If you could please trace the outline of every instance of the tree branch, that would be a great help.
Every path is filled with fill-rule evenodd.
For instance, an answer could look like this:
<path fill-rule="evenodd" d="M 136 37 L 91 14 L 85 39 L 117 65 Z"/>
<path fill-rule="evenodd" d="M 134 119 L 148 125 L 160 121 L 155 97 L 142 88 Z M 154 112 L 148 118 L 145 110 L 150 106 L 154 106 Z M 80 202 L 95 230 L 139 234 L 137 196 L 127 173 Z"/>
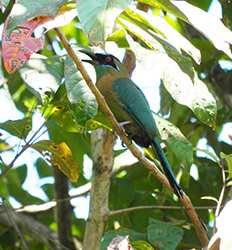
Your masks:
<path fill-rule="evenodd" d="M 19 227 L 22 232 L 27 234 L 31 236 L 30 237 L 37 242 L 42 242 L 47 245 L 48 245 L 49 249 L 60 249 L 61 244 L 59 244 L 57 235 L 54 233 L 46 226 L 37 221 L 33 218 L 29 216 L 19 213 L 16 212 L 12 210 L 10 212 L 11 218 L 17 226 L 18 227 Z M 12 227 L 12 224 L 3 206 L 0 206 L 0 224 L 8 227 Z"/>
<path fill-rule="evenodd" d="M 71 222 L 72 208 L 70 202 L 70 200 L 65 198 L 69 198 L 69 182 L 67 177 L 58 169 L 57 170 L 54 166 L 54 175 L 55 181 L 54 186 L 56 201 L 56 217 L 58 232 L 58 237 L 61 244 L 71 250 L 75 250 L 75 247 L 72 239 L 71 226 Z M 62 199 L 66 199 L 61 202 Z"/>
<path fill-rule="evenodd" d="M 62 43 L 68 54 L 74 62 L 77 68 L 81 73 L 87 85 L 95 96 L 101 110 L 108 118 L 111 122 L 114 129 L 118 135 L 134 156 L 154 175 L 166 188 L 172 192 L 174 192 L 167 179 L 157 167 L 147 159 L 144 156 L 138 148 L 133 144 L 131 142 L 127 136 L 119 125 L 116 119 L 111 111 L 108 106 L 104 98 L 99 91 L 95 86 L 84 67 L 82 63 L 75 53 L 71 46 L 58 28 L 55 29 L 55 30 Z M 180 200 L 193 224 L 197 235 L 203 247 L 207 246 L 208 242 L 208 238 L 207 233 L 200 220 L 188 196 L 183 192 L 183 196 Z"/>
<path fill-rule="evenodd" d="M 139 206 L 133 207 L 122 209 L 117 210 L 113 211 L 110 211 L 107 216 L 110 217 L 118 215 L 120 215 L 136 211 L 143 210 L 159 209 L 166 210 L 181 210 L 184 208 L 181 206 L 166 206 L 152 205 L 149 205 L 145 206 Z M 195 209 L 198 210 L 206 210 L 216 208 L 216 206 L 195 206 Z"/>
<path fill-rule="evenodd" d="M 93 151 L 93 171 L 92 186 L 90 196 L 90 208 L 89 215 L 88 219 L 86 223 L 86 227 L 83 244 L 83 250 L 96 250 L 100 249 L 100 245 L 102 234 L 103 236 L 105 221 L 105 215 L 108 214 L 108 199 L 109 195 L 110 183 L 111 174 L 113 166 L 113 147 L 115 142 L 115 138 L 114 134 L 108 131 L 101 129 L 92 132 L 91 139 L 91 143 Z"/>
<path fill-rule="evenodd" d="M 2 208 L 6 210 L 5 211 L 7 215 L 9 221 L 11 225 L 12 226 L 19 237 L 22 244 L 23 249 L 25 250 L 29 250 L 29 248 L 25 239 L 24 238 L 23 234 L 20 229 L 16 222 L 15 222 L 13 217 L 12 214 L 12 210 L 4 204 L 3 203 Z"/>

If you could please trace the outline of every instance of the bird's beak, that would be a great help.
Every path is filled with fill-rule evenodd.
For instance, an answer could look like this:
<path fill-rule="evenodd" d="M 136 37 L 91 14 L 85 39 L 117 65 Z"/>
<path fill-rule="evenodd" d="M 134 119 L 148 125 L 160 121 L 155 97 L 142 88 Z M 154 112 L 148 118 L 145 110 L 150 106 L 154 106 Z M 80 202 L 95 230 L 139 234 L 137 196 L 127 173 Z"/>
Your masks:
<path fill-rule="evenodd" d="M 89 56 L 92 60 L 82 59 L 83 62 L 85 62 L 89 63 L 93 65 L 96 64 L 97 60 L 97 59 L 96 55 L 92 52 L 85 50 L 79 50 L 79 52 L 83 53 Z"/>

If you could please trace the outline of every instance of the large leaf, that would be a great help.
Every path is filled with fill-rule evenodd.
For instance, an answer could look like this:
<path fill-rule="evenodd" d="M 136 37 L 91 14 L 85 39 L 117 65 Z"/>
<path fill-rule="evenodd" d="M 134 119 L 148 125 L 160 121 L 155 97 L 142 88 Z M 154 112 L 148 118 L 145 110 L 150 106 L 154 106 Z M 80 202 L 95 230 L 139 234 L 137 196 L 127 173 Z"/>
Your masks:
<path fill-rule="evenodd" d="M 227 28 L 223 24 L 220 19 L 206 12 L 205 11 L 190 4 L 185 1 L 180 1 L 158 0 L 138 0 L 147 4 L 148 4 L 157 8 L 158 7 L 172 13 L 176 16 L 187 22 L 193 26 L 208 38 L 214 45 L 217 49 L 222 51 L 227 54 L 232 59 L 232 52 L 231 54 L 230 44 L 232 44 L 232 32 Z"/>
<path fill-rule="evenodd" d="M 147 229 L 147 236 L 150 243 L 156 247 L 161 250 L 175 250 L 177 245 L 181 240 L 183 236 L 183 230 L 169 223 L 164 222 L 153 219 L 150 219 L 148 228 Z"/>
<path fill-rule="evenodd" d="M 15 120 L 9 120 L 3 123 L 0 123 L 0 128 L 4 130 L 12 135 L 22 139 L 26 139 L 26 138 L 32 127 L 32 123 L 31 118 L 23 118 L 25 119 Z"/>
<path fill-rule="evenodd" d="M 47 96 L 49 96 L 57 91 L 58 88 L 61 83 L 63 76 L 63 62 L 61 57 L 56 56 L 48 58 L 44 56 L 34 55 L 25 65 L 20 71 L 21 76 L 31 91 L 42 100 Z"/>
<path fill-rule="evenodd" d="M 77 7 L 78 15 L 81 24 L 84 31 L 88 36 L 91 42 L 95 43 L 104 42 L 108 35 L 112 33 L 115 24 L 114 22 L 115 18 L 119 15 L 122 10 L 128 6 L 131 0 L 100 0 L 96 1 L 88 0 L 80 0 Z"/>
<path fill-rule="evenodd" d="M 186 56 L 182 54 L 174 47 L 168 42 L 164 39 L 154 33 L 153 34 L 149 33 L 149 34 L 139 27 L 133 23 L 127 20 L 120 16 L 117 20 L 125 29 L 139 40 L 142 44 L 151 49 L 157 50 L 161 53 L 153 53 L 155 60 L 157 63 L 156 67 L 160 70 L 161 74 L 161 78 L 166 88 L 171 95 L 177 102 L 181 104 L 189 107 L 202 122 L 210 126 L 214 126 L 216 117 L 217 109 L 216 102 L 213 96 L 208 90 L 207 86 L 199 79 L 194 70 L 191 60 Z"/>
<path fill-rule="evenodd" d="M 149 49 L 152 49 L 159 52 L 163 53 L 167 53 L 169 57 L 176 61 L 184 72 L 190 76 L 192 78 L 194 74 L 192 62 L 190 58 L 186 56 L 179 50 L 172 45 L 168 40 L 164 38 L 160 35 L 154 32 L 148 32 L 147 27 L 145 30 L 143 27 L 144 25 L 141 26 L 137 25 L 137 20 L 136 22 L 133 20 L 129 19 L 124 15 L 120 15 L 117 19 L 117 21 L 121 26 L 127 30 L 129 34 L 136 38 L 140 43 L 141 44 Z"/>
<path fill-rule="evenodd" d="M 224 154 L 222 151 L 220 155 L 221 157 L 221 158 L 225 160 L 226 162 L 226 163 L 228 170 L 228 179 L 232 179 L 232 154 L 226 155 L 228 154 Z"/>
<path fill-rule="evenodd" d="M 166 141 L 169 147 L 175 155 L 179 162 L 182 163 L 187 164 L 185 165 L 189 166 L 192 164 L 193 160 L 193 151 L 192 146 L 190 143 L 177 127 L 176 128 L 173 124 L 162 118 L 157 115 L 154 115 L 155 120 L 162 139 L 162 140 Z"/>
<path fill-rule="evenodd" d="M 162 56 L 158 56 L 157 60 L 159 61 L 159 65 L 161 68 L 161 78 L 166 89 L 170 93 L 174 100 L 183 105 L 188 106 L 201 121 L 206 124 L 213 127 L 215 124 L 217 109 L 216 101 L 213 96 L 209 91 L 207 87 L 198 77 L 195 72 L 193 78 L 190 78 L 189 75 L 182 71 L 180 67 L 174 60 L 167 56 L 163 55 Z"/>
<path fill-rule="evenodd" d="M 67 2 L 69 1 L 65 0 L 36 0 L 38 1 L 30 0 L 18 0 L 16 4 L 14 6 L 11 13 L 8 24 L 8 31 L 9 33 L 18 25 L 24 22 L 29 19 L 31 19 L 38 16 L 54 16 L 57 12 L 60 7 Z"/>
<path fill-rule="evenodd" d="M 85 122 L 95 116 L 97 113 L 98 106 L 95 97 L 89 89 L 82 77 L 82 76 L 79 71 L 77 71 L 76 67 L 72 60 L 68 57 L 67 57 L 65 61 L 65 84 L 67 91 L 67 95 L 71 105 L 76 121 L 81 124 L 85 124 Z"/>
<path fill-rule="evenodd" d="M 232 32 L 227 28 L 224 25 L 220 19 L 190 4 L 185 1 L 170 1 L 187 17 L 187 21 L 197 29 L 209 39 L 214 45 L 217 49 L 222 51 L 226 54 L 232 59 L 232 55 L 230 47 L 231 44 L 232 46 Z"/>
<path fill-rule="evenodd" d="M 178 32 L 170 25 L 165 21 L 165 19 L 154 15 L 145 13 L 145 12 L 134 9 L 135 10 L 127 8 L 120 16 L 122 17 L 131 20 L 131 21 L 136 23 L 139 27 L 148 32 L 154 32 L 161 36 L 161 37 L 167 41 L 181 53 L 181 50 L 185 51 L 188 54 L 195 60 L 195 62 L 199 64 L 201 59 L 200 51 L 196 48 L 183 36 Z"/>
<path fill-rule="evenodd" d="M 50 161 L 53 166 L 58 168 L 61 171 L 72 181 L 77 181 L 77 180 L 79 176 L 80 168 L 79 166 L 74 159 L 71 151 L 67 144 L 63 142 L 59 144 L 55 144 L 54 142 L 46 140 L 44 140 L 36 143 L 30 146 L 39 152 L 49 161 Z"/>
<path fill-rule="evenodd" d="M 64 84 L 61 84 L 51 100 L 44 105 L 42 109 L 42 113 L 43 113 L 45 117 L 50 117 L 56 121 L 63 130 L 70 132 L 85 133 L 87 129 L 83 126 L 77 123 L 74 117 L 73 112 L 70 107 L 71 105 L 68 99 L 66 89 Z"/>

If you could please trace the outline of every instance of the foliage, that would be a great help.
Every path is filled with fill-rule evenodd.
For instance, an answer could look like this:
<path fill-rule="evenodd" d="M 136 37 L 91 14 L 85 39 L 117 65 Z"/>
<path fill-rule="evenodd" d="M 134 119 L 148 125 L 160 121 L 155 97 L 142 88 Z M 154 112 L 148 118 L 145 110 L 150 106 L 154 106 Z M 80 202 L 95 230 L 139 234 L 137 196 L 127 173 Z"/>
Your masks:
<path fill-rule="evenodd" d="M 80 73 L 62 48 L 62 44 L 48 24 L 54 21 L 57 16 L 61 17 L 61 29 L 74 49 L 94 45 L 101 47 L 111 48 L 116 45 L 119 52 L 128 47 L 134 51 L 139 63 L 138 67 L 149 64 L 149 71 L 159 74 L 160 109 L 158 115 L 154 115 L 162 140 L 167 146 L 166 153 L 174 171 L 177 175 L 184 190 L 189 196 L 195 206 L 217 206 L 212 200 L 217 200 L 224 185 L 221 172 L 225 170 L 226 178 L 231 179 L 232 173 L 231 135 L 224 128 L 229 125 L 231 130 L 232 111 L 231 69 L 221 67 L 222 63 L 231 64 L 232 26 L 232 11 L 228 11 L 225 1 L 221 1 L 223 13 L 223 22 L 207 12 L 213 0 L 200 1 L 136 0 L 137 8 L 130 0 L 105 0 L 99 1 L 81 0 L 76 2 L 48 0 L 18 0 L 8 18 L 4 20 L 4 12 L 10 1 L 5 0 L 0 3 L 1 10 L 0 21 L 5 26 L 3 36 L 7 36 L 7 51 L 2 50 L 1 54 L 11 68 L 12 75 L 1 64 L 0 77 L 0 100 L 7 99 L 7 104 L 1 100 L 1 111 L 7 105 L 20 114 L 20 118 L 13 115 L 8 116 L 9 120 L 0 119 L 0 165 L 1 169 L 0 182 L 0 193 L 5 203 L 15 207 L 15 200 L 22 206 L 29 205 L 39 205 L 54 200 L 53 177 L 52 167 L 57 167 L 74 182 L 69 184 L 73 192 L 89 182 L 91 171 L 86 174 L 86 157 L 92 159 L 90 140 L 91 132 L 98 128 L 112 129 L 110 123 L 99 110 L 95 97 L 87 87 Z M 178 206 L 176 197 L 167 192 L 148 171 L 137 162 L 113 176 L 110 189 L 109 206 L 111 210 L 140 206 L 160 206 L 162 207 L 135 211 L 110 217 L 106 224 L 101 249 L 105 249 L 116 235 L 127 236 L 135 249 L 160 249 L 165 250 L 199 248 L 199 244 L 193 227 L 189 222 L 185 214 Z M 0 244 L 8 249 L 21 249 L 21 243 L 16 232 L 7 233 L 8 229 L 0 221 Z M 57 227 L 52 209 L 46 209 L 37 214 L 36 219 L 56 232 Z M 43 196 L 35 197 L 24 184 L 30 182 L 31 165 L 38 174 L 40 191 L 43 191 Z M 82 241 L 84 236 L 85 221 L 78 219 L 78 207 L 77 212 L 72 214 L 72 235 Z M 197 212 L 211 232 L 212 210 L 202 209 Z M 47 249 L 46 244 L 34 240 L 27 234 L 29 249 Z M 123 156 L 125 165 L 131 164 L 124 155 L 126 150 L 121 148 L 114 151 L 116 160 Z M 33 163 L 27 153 L 23 164 L 16 161 L 24 151 L 29 151 L 36 159 Z M 64 14 L 75 9 L 75 17 L 66 24 Z M 25 27 L 38 17 L 36 25 L 24 34 Z M 29 44 L 37 42 L 32 33 L 40 37 L 40 45 L 32 48 Z M 155 81 L 150 83 L 150 88 L 155 88 L 159 84 Z M 44 47 L 38 54 L 31 54 L 41 48 L 42 41 Z M 202 141 L 206 143 L 203 149 L 198 148 Z M 222 132 L 227 136 L 226 141 L 221 139 Z M 175 209 L 165 210 L 174 205 Z M 43 154 L 44 160 L 36 151 Z M 122 167 L 115 164 L 114 169 Z M 203 196 L 212 198 L 202 200 Z M 53 23 L 51 27 L 60 26 Z M 120 228 L 116 229 L 116 223 Z M 143 77 L 148 73 L 144 72 Z"/>

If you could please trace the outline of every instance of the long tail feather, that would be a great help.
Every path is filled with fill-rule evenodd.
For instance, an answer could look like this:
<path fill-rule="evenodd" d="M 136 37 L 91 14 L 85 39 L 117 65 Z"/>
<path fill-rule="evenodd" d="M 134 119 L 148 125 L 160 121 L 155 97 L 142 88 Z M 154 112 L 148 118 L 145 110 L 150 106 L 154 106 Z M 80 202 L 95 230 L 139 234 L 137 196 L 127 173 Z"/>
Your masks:
<path fill-rule="evenodd" d="M 183 191 L 179 184 L 177 182 L 173 172 L 169 163 L 166 157 L 165 156 L 163 151 L 160 145 L 160 144 L 156 138 L 152 141 L 152 146 L 153 148 L 157 154 L 164 171 L 166 176 L 167 177 L 170 184 L 179 198 L 182 198 L 183 196 Z"/>

